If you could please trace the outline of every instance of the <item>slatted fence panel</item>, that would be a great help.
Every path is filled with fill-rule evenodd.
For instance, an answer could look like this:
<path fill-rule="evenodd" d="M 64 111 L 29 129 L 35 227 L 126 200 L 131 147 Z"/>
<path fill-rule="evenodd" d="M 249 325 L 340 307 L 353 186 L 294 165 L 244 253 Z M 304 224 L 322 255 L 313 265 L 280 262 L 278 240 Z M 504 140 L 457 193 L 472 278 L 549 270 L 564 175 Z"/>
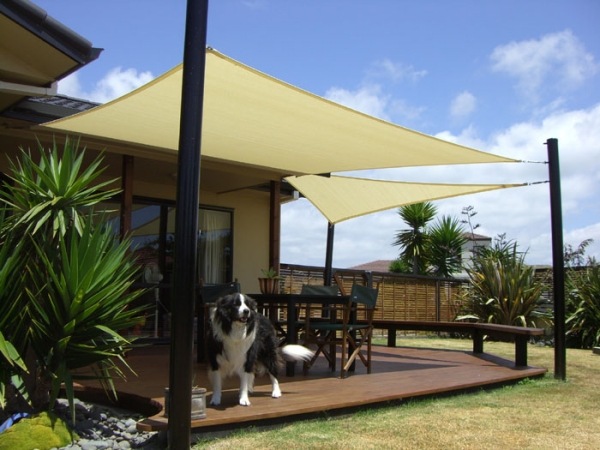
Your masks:
<path fill-rule="evenodd" d="M 390 320 L 453 321 L 458 313 L 460 296 L 462 289 L 469 284 L 463 280 L 446 279 L 381 272 L 367 272 L 358 270 L 340 269 L 334 269 L 338 280 L 346 293 L 350 292 L 352 285 L 356 283 L 378 287 L 379 292 L 375 319 Z M 282 265 L 280 270 L 282 275 L 281 292 L 290 293 L 299 293 L 303 284 L 324 284 L 324 268 L 312 266 L 288 265 Z"/>

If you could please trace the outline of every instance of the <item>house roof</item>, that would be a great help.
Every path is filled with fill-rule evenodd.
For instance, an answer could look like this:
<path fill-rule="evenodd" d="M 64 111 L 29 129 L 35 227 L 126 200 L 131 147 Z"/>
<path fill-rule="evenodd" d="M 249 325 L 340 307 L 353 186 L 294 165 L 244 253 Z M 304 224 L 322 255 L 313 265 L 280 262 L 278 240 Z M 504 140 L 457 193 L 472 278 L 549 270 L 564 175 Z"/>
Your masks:
<path fill-rule="evenodd" d="M 26 121 L 37 124 L 64 117 L 93 108 L 99 105 L 98 103 L 82 100 L 59 94 L 59 95 L 43 97 L 28 97 L 22 100 L 5 111 L 2 115 L 9 118 Z"/>
<path fill-rule="evenodd" d="M 389 272 L 389 267 L 393 260 L 376 260 L 370 262 L 351 267 L 348 269 L 359 270 L 369 271 L 376 272 Z"/>
<path fill-rule="evenodd" d="M 19 0 L 3 0 L 0 4 L 0 56 L 2 60 L 0 67 L 0 114 L 29 96 L 56 95 L 56 82 L 97 58 L 102 50 L 91 46 L 90 42 L 51 17 L 46 12 L 29 1 Z"/>
<path fill-rule="evenodd" d="M 469 240 L 474 241 L 480 241 L 484 240 L 486 241 L 490 241 L 493 239 L 490 237 L 470 232 L 467 232 L 463 233 L 463 236 Z"/>

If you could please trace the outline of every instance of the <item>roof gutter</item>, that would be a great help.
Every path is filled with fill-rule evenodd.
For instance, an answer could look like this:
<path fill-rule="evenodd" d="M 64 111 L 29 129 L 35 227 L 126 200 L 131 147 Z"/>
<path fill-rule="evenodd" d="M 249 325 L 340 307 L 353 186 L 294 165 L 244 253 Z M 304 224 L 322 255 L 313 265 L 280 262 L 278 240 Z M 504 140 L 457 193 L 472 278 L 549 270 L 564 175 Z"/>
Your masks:
<path fill-rule="evenodd" d="M 3 0 L 0 3 L 0 14 L 3 14 L 38 37 L 62 52 L 82 66 L 98 58 L 103 49 L 92 47 L 91 42 L 48 15 L 45 11 L 29 1 L 21 0 Z M 63 77 L 69 74 L 70 72 L 62 75 Z"/>

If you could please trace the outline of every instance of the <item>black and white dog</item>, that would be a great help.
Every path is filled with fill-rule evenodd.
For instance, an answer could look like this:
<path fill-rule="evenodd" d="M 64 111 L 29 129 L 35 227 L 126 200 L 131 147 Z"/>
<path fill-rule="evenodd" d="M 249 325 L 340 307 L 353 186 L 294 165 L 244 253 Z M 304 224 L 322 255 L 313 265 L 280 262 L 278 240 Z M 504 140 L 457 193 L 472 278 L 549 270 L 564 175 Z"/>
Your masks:
<path fill-rule="evenodd" d="M 236 293 L 218 299 L 210 314 L 211 327 L 208 339 L 209 376 L 213 390 L 211 405 L 220 405 L 222 394 L 222 380 L 226 377 L 238 374 L 240 382 L 239 405 L 250 406 L 248 395 L 253 391 L 255 375 L 269 374 L 272 385 L 272 397 L 277 398 L 282 396 L 277 376 L 285 360 L 297 361 L 310 359 L 314 353 L 301 345 L 287 345 L 279 348 L 274 328 L 269 319 L 257 312 L 257 306 L 255 300 L 248 296 Z"/>

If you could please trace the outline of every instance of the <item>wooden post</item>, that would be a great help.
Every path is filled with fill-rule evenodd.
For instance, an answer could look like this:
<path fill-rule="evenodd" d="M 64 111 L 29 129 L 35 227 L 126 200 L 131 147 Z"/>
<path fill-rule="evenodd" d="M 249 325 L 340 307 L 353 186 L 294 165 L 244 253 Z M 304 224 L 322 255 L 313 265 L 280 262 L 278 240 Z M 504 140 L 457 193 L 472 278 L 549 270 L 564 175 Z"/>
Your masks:
<path fill-rule="evenodd" d="M 280 260 L 280 250 L 281 228 L 281 181 L 270 181 L 270 211 L 269 244 L 269 267 L 273 267 L 279 274 Z"/>
<path fill-rule="evenodd" d="M 132 215 L 133 193 L 134 160 L 133 156 L 127 155 L 123 155 L 122 160 L 122 173 L 121 182 L 122 188 L 120 218 L 120 239 L 122 240 L 132 232 Z"/>

